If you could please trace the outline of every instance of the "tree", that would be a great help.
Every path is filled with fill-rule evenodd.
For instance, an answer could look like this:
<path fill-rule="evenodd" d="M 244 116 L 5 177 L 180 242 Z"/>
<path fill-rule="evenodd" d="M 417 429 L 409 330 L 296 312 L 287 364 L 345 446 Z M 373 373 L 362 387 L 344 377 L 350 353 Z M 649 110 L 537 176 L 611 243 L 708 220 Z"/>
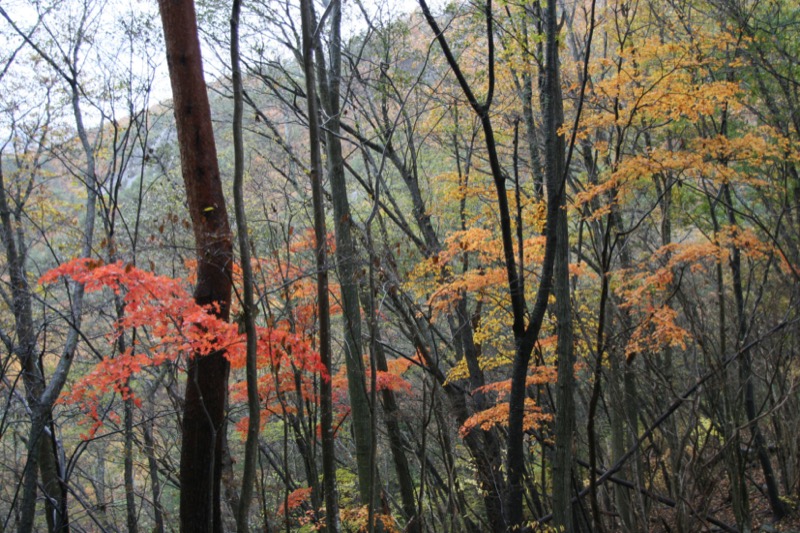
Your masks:
<path fill-rule="evenodd" d="M 563 118 L 556 38 L 556 2 L 549 2 L 544 19 L 546 42 L 542 97 L 545 128 L 545 168 L 548 197 L 547 236 L 539 289 L 528 319 L 521 275 L 516 263 L 506 188 L 506 176 L 500 167 L 490 113 L 494 88 L 494 38 L 492 4 L 487 0 L 484 10 L 488 48 L 488 86 L 485 102 L 478 102 L 451 51 L 442 31 L 431 14 L 424 0 L 420 0 L 420 6 L 468 100 L 481 122 L 496 190 L 505 263 L 512 310 L 514 336 L 516 345 L 509 403 L 509 437 L 507 459 L 507 492 L 505 504 L 506 514 L 502 517 L 489 518 L 494 528 L 519 528 L 522 523 L 523 475 L 524 467 L 523 446 L 526 386 L 530 358 L 540 331 L 552 286 L 555 290 L 561 347 L 559 387 L 560 415 L 557 419 L 557 447 L 554 506 L 558 510 L 557 523 L 570 529 L 571 442 L 574 423 L 571 330 L 567 265 L 568 261 L 568 245 L 564 193 L 566 174 L 564 163 L 565 147 L 560 128 Z"/>
<path fill-rule="evenodd" d="M 57 367 L 47 383 L 42 368 L 37 360 L 36 349 L 37 342 L 31 309 L 32 299 L 27 280 L 26 249 L 21 231 L 13 232 L 10 209 L 4 192 L 0 202 L 4 244 L 13 279 L 12 292 L 18 347 L 13 347 L 19 356 L 31 420 L 28 442 L 28 461 L 25 468 L 21 513 L 18 528 L 20 532 L 31 531 L 34 526 L 37 486 L 35 481 L 40 470 L 46 497 L 46 513 L 48 528 L 52 531 L 62 531 L 69 527 L 66 487 L 63 482 L 63 465 L 59 465 L 58 448 L 52 421 L 52 408 L 66 382 L 74 357 L 80 334 L 83 305 L 83 286 L 78 284 L 71 286 L 70 327 Z M 95 187 L 96 174 L 94 153 L 85 127 L 81 101 L 82 86 L 78 77 L 82 50 L 93 16 L 93 6 L 86 3 L 77 15 L 77 32 L 69 36 L 65 46 L 51 53 L 33 40 L 39 23 L 50 38 L 54 36 L 54 30 L 44 21 L 41 12 L 34 30 L 24 30 L 0 7 L 0 13 L 13 29 L 42 59 L 68 87 L 72 111 L 84 158 L 84 164 L 80 173 L 86 188 L 86 198 L 81 253 L 86 258 L 92 252 L 97 193 Z M 35 158 L 30 184 L 34 182 L 40 169 L 38 162 L 40 150 Z M 20 209 L 15 213 L 17 219 L 22 214 Z M 20 208 L 26 199 L 20 196 Z"/>
<path fill-rule="evenodd" d="M 323 464 L 323 477 L 326 513 L 326 529 L 332 533 L 338 531 L 339 510 L 336 477 L 332 411 L 331 364 L 330 309 L 329 303 L 328 284 L 327 236 L 322 186 L 321 136 L 315 70 L 315 53 L 319 53 L 314 33 L 318 30 L 311 0 L 305 0 L 301 3 L 303 66 L 306 82 L 306 95 L 309 125 L 309 141 L 311 156 L 310 175 L 313 199 L 315 248 L 317 275 L 317 317 L 319 322 L 320 354 L 321 361 L 328 375 L 321 385 L 320 399 Z"/>
<path fill-rule="evenodd" d="M 234 0 L 231 18 L 231 64 L 234 99 L 233 132 L 235 162 L 234 175 L 234 194 L 235 216 L 237 226 L 242 274 L 242 316 L 246 337 L 246 371 L 248 414 L 248 422 L 244 469 L 239 507 L 236 511 L 237 530 L 241 533 L 248 531 L 249 527 L 248 515 L 254 482 L 260 424 L 260 402 L 258 390 L 257 349 L 257 336 L 255 320 L 254 276 L 251 261 L 250 242 L 243 195 L 244 165 L 244 151 L 242 130 L 243 94 L 240 64 L 239 37 L 239 25 L 241 6 L 239 0 Z"/>
<path fill-rule="evenodd" d="M 184 184 L 195 238 L 197 258 L 197 281 L 194 293 L 198 305 L 215 304 L 215 314 L 223 320 L 229 319 L 233 256 L 231 235 L 219 173 L 208 99 L 204 80 L 194 5 L 192 0 L 178 2 L 164 1 L 159 3 L 165 39 Z M 222 531 L 220 493 L 229 365 L 222 350 L 211 354 L 192 358 L 188 367 L 182 436 L 181 469 L 181 529 L 188 531 Z"/>
<path fill-rule="evenodd" d="M 352 231 L 352 216 L 349 204 L 341 139 L 340 116 L 341 112 L 340 91 L 342 72 L 341 27 L 341 0 L 333 0 L 330 4 L 330 45 L 328 49 L 331 64 L 327 68 L 321 40 L 321 28 L 315 29 L 316 41 L 315 46 L 317 75 L 321 107 L 327 119 L 324 124 L 326 160 L 332 198 L 336 246 L 335 255 L 342 299 L 345 363 L 347 370 L 349 395 L 351 404 L 361 502 L 374 509 L 380 501 L 379 480 L 374 449 L 372 419 L 375 406 L 371 405 L 367 392 L 363 359 L 361 316 L 361 306 L 358 293 L 358 256 Z"/>

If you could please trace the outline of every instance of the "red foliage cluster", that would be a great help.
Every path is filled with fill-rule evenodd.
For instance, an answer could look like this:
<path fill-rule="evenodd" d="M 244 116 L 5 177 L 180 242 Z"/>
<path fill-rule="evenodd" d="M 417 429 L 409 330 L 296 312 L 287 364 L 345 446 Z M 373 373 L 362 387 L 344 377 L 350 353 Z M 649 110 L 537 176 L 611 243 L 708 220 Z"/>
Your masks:
<path fill-rule="evenodd" d="M 157 366 L 169 361 L 176 361 L 182 356 L 202 356 L 223 350 L 234 368 L 244 366 L 245 339 L 236 324 L 224 322 L 209 312 L 213 307 L 197 305 L 183 281 L 145 271 L 121 262 L 106 264 L 92 259 L 76 259 L 47 272 L 39 282 L 50 285 L 60 278 L 67 278 L 83 284 L 87 292 L 110 290 L 121 296 L 125 307 L 124 316 L 117 321 L 108 337 L 112 346 L 123 332 L 139 328 L 148 333 L 137 337 L 149 339 L 147 346 L 138 340 L 124 351 L 105 358 L 66 392 L 59 401 L 79 405 L 93 425 L 84 438 L 91 438 L 104 422 L 98 408 L 101 399 L 109 393 L 116 393 L 141 405 L 130 385 L 130 379 L 149 366 Z M 260 392 L 267 411 L 275 412 L 275 402 L 281 402 L 280 393 L 299 388 L 304 399 L 316 401 L 312 376 L 319 375 L 329 380 L 308 335 L 296 332 L 286 320 L 258 329 L 259 341 L 258 360 L 260 368 L 271 368 L 260 379 Z M 233 387 L 233 400 L 244 392 L 242 383 Z"/>

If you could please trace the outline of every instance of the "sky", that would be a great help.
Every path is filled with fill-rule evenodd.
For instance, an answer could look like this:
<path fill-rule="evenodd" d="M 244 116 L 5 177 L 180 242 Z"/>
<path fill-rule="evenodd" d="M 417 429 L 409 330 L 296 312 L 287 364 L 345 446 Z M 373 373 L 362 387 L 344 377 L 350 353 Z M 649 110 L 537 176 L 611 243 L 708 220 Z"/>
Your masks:
<path fill-rule="evenodd" d="M 150 105 L 170 99 L 171 93 L 156 2 L 152 0 L 3 0 L 1 6 L 15 23 L 26 32 L 37 26 L 32 38 L 63 67 L 62 57 L 69 54 L 74 38 L 74 32 L 82 18 L 86 18 L 90 40 L 81 44 L 78 63 L 79 77 L 88 94 L 113 94 L 116 99 L 124 98 L 127 84 L 134 87 L 128 94 L 134 96 L 135 106 Z M 14 62 L 0 81 L 0 139 L 7 139 L 12 108 L 15 120 L 41 111 L 47 102 L 46 80 L 59 79 L 45 63 L 35 61 L 33 52 L 26 48 L 14 57 Z M 228 51 L 201 38 L 207 82 L 223 76 L 227 72 Z M 388 14 L 398 15 L 419 9 L 416 0 L 363 0 L 361 6 L 373 15 L 380 13 L 384 19 Z M 355 0 L 344 0 L 345 14 L 343 24 L 344 38 L 366 31 L 367 25 Z M 23 42 L 4 19 L 0 17 L 0 71 L 4 69 L 11 54 Z M 58 91 L 51 91 L 51 105 L 63 108 L 65 128 L 72 119 L 68 103 L 63 96 L 54 98 Z M 84 105 L 87 127 L 99 123 L 101 112 L 90 105 Z M 227 36 L 227 15 L 222 13 L 215 24 L 218 31 Z M 444 7 L 446 0 L 428 0 L 434 12 Z M 273 50 L 282 57 L 290 57 L 284 46 L 275 43 Z M 150 89 L 149 100 L 135 94 L 144 92 L 145 86 Z M 63 89 L 67 85 L 62 79 L 55 83 Z M 246 35 L 242 39 L 244 48 L 249 43 Z M 215 2 L 224 6 L 228 2 Z M 323 8 L 318 4 L 319 14 Z"/>

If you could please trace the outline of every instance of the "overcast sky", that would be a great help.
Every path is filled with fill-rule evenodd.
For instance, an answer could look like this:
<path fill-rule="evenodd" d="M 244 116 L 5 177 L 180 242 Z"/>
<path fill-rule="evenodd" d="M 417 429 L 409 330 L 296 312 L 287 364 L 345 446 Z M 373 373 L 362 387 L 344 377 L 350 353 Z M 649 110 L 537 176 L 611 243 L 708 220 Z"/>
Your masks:
<path fill-rule="evenodd" d="M 72 0 L 2 0 L 2 8 L 19 27 L 28 32 L 40 21 L 31 38 L 61 63 L 62 52 L 67 51 L 85 4 L 89 6 L 89 28 L 90 42 L 82 44 L 79 65 L 81 82 L 91 95 L 106 88 L 120 92 L 120 87 L 108 83 L 109 79 L 123 80 L 133 71 L 136 84 L 146 85 L 148 74 L 155 69 L 148 106 L 169 99 L 171 95 L 156 1 L 150 0 L 87 0 L 80 2 Z M 34 112 L 45 103 L 46 93 L 42 87 L 42 78 L 52 74 L 52 69 L 43 63 L 33 64 L 34 53 L 24 47 L 0 83 L 0 136 L 7 137 L 10 106 L 16 106 L 16 113 Z M 362 5 L 371 15 L 383 20 L 419 9 L 416 0 L 363 0 Z M 203 38 L 203 53 L 207 82 L 226 75 L 228 60 L 227 50 Z M 367 25 L 355 0 L 344 0 L 345 13 L 343 31 L 345 39 L 366 30 Z M 0 72 L 4 69 L 9 57 L 22 41 L 5 20 L 0 17 Z M 213 30 L 227 39 L 227 15 L 222 13 Z M 89 126 L 99 121 L 99 113 L 86 104 L 83 109 Z M 434 13 L 443 8 L 447 0 L 429 0 Z M 276 43 L 272 49 L 281 56 L 290 57 L 284 46 Z M 71 111 L 65 110 L 64 123 L 67 127 L 72 120 Z M 243 47 L 253 43 L 243 34 Z M 257 36 L 262 39 L 267 32 L 257 32 Z M 60 87 L 65 88 L 65 84 L 60 80 Z"/>

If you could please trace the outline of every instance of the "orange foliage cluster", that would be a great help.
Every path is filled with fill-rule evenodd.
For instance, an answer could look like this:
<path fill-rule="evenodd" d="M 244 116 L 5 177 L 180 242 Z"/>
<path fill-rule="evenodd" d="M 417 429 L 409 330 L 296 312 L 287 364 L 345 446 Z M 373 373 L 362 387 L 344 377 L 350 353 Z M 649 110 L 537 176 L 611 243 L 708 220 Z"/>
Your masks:
<path fill-rule="evenodd" d="M 282 320 L 270 327 L 257 327 L 258 337 L 257 362 L 258 368 L 270 370 L 258 376 L 258 391 L 262 408 L 260 418 L 262 425 L 267 423 L 273 415 L 283 416 L 297 413 L 298 409 L 297 403 L 287 399 L 286 394 L 294 394 L 307 404 L 316 404 L 318 391 L 313 377 L 318 375 L 325 379 L 329 379 L 325 368 L 322 364 L 317 351 L 312 347 L 311 337 L 294 331 L 288 321 Z M 228 355 L 233 368 L 243 368 L 245 363 L 244 336 Z M 231 402 L 246 402 L 247 396 L 246 381 L 239 381 L 231 385 Z M 237 422 L 236 427 L 243 437 L 246 437 L 248 419 L 245 415 Z"/>
<path fill-rule="evenodd" d="M 410 392 L 412 387 L 410 382 L 409 382 L 401 376 L 411 367 L 413 360 L 400 358 L 387 361 L 387 371 L 376 371 L 376 390 L 386 390 Z M 368 364 L 366 366 L 366 377 L 368 383 L 371 379 L 371 371 Z"/>
<path fill-rule="evenodd" d="M 369 527 L 369 511 L 368 506 L 364 505 L 359 507 L 343 509 L 341 513 L 341 519 L 347 526 L 347 531 L 355 531 L 359 533 L 366 533 L 374 529 Z M 384 514 L 377 512 L 374 515 L 374 524 L 380 523 L 382 530 L 388 533 L 400 533 L 392 516 L 388 514 Z"/>
<path fill-rule="evenodd" d="M 505 427 L 508 425 L 509 411 L 509 402 L 499 402 L 487 409 L 474 414 L 467 419 L 459 430 L 460 436 L 464 437 L 471 431 L 476 428 L 484 430 L 488 430 L 498 425 Z M 553 415 L 542 412 L 540 407 L 530 398 L 525 398 L 525 411 L 523 421 L 523 430 L 526 431 L 540 427 L 542 423 L 552 421 Z"/>
<path fill-rule="evenodd" d="M 497 425 L 507 427 L 509 412 L 509 403 L 505 401 L 510 393 L 511 379 L 492 383 L 479 388 L 473 393 L 484 393 L 491 392 L 496 393 L 497 401 L 489 408 L 474 414 L 467 419 L 459 430 L 461 436 L 463 437 L 476 428 L 488 430 Z M 526 398 L 523 425 L 525 430 L 539 428 L 541 424 L 552 420 L 552 415 L 543 413 L 540 407 L 530 398 Z M 526 387 L 555 382 L 557 378 L 557 370 L 550 366 L 539 366 L 532 369 L 533 373 L 526 378 Z"/>
<path fill-rule="evenodd" d="M 631 334 L 626 347 L 626 354 L 629 359 L 639 353 L 662 350 L 666 345 L 686 349 L 686 343 L 691 337 L 688 331 L 678 325 L 678 312 L 668 304 L 675 287 L 676 277 L 686 270 L 692 273 L 704 272 L 727 257 L 727 250 L 717 243 L 706 241 L 699 242 L 673 243 L 661 247 L 646 261 L 641 265 L 638 271 L 619 271 L 613 274 L 620 282 L 620 293 L 624 298 L 623 307 L 639 318 L 639 322 Z"/>
<path fill-rule="evenodd" d="M 410 278 L 409 288 L 418 293 L 421 287 L 428 287 L 424 280 L 430 276 L 435 276 L 437 280 L 428 298 L 428 304 L 435 315 L 446 311 L 465 294 L 474 294 L 479 300 L 494 292 L 503 291 L 507 283 L 507 273 L 503 264 L 503 250 L 500 237 L 489 229 L 481 227 L 472 227 L 465 230 L 452 232 L 445 241 L 445 245 L 439 253 L 420 263 L 414 270 Z M 525 263 L 532 263 L 539 260 L 543 253 L 545 238 L 539 235 L 525 240 Z M 455 273 L 457 262 L 469 255 L 470 268 L 461 273 Z M 536 205 L 533 209 L 538 210 L 540 206 Z"/>

